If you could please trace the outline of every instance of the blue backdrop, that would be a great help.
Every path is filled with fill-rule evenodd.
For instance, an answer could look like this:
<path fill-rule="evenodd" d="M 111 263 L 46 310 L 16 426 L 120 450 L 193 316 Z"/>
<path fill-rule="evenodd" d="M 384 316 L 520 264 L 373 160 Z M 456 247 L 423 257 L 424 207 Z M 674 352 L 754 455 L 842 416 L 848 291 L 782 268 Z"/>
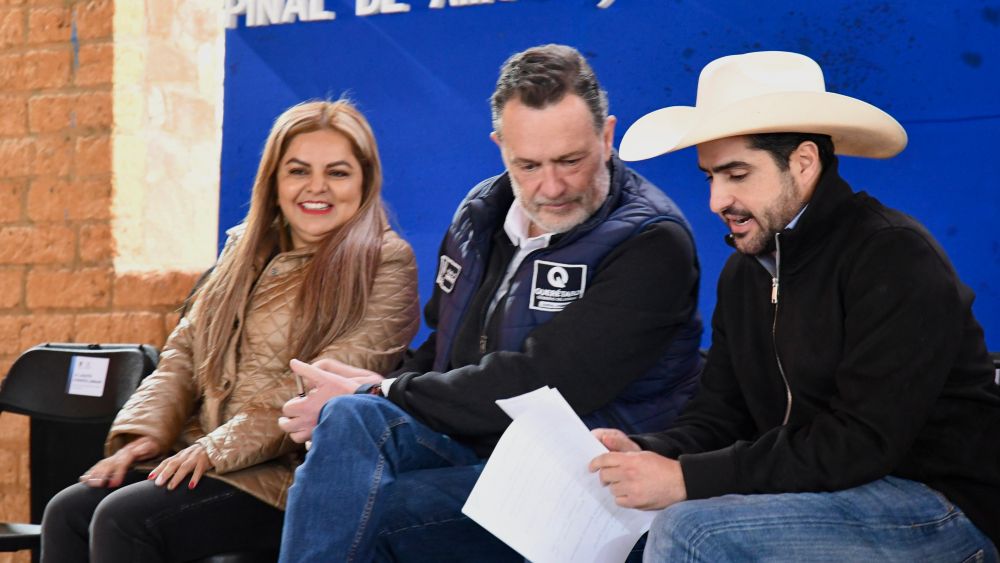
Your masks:
<path fill-rule="evenodd" d="M 1000 218 L 1000 174 L 993 168 L 1000 128 L 1000 4 L 996 0 L 952 3 L 920 1 L 902 3 L 831 0 L 748 2 L 740 0 L 616 0 L 606 9 L 597 8 L 597 0 L 509 0 L 457 7 L 471 0 L 440 1 L 440 10 L 429 7 L 437 0 L 414 0 L 408 13 L 355 16 L 355 0 L 325 0 L 325 9 L 337 13 L 334 20 L 248 27 L 242 15 L 227 33 L 220 220 L 220 233 L 243 218 L 261 149 L 272 120 L 285 108 L 304 99 L 351 96 L 370 119 L 379 142 L 385 171 L 384 194 L 400 231 L 412 244 L 418 257 L 422 300 L 429 298 L 435 272 L 437 246 L 457 203 L 476 181 L 503 170 L 498 152 L 488 137 L 491 130 L 488 103 L 500 64 L 512 53 L 542 42 L 573 44 L 588 57 L 610 96 L 612 113 L 619 117 L 616 146 L 628 125 L 647 112 L 669 104 L 693 105 L 699 69 L 719 56 L 756 50 L 793 50 L 812 56 L 824 69 L 829 90 L 871 101 L 897 118 L 909 132 L 910 144 L 900 156 L 884 162 L 845 157 L 841 172 L 852 185 L 918 217 L 944 245 L 962 278 L 978 293 L 975 308 L 991 349 L 1000 351 L 1000 235 L 992 222 Z M 703 270 L 700 310 L 707 320 L 712 313 L 717 275 L 731 250 L 723 244 L 724 226 L 707 208 L 708 190 L 691 148 L 633 166 L 667 192 L 684 210 L 695 229 Z"/>

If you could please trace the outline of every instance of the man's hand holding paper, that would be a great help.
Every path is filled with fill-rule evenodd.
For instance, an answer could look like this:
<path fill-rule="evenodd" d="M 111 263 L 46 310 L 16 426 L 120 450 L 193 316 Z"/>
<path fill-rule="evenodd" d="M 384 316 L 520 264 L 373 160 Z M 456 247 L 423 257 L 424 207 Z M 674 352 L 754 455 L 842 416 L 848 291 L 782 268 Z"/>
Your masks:
<path fill-rule="evenodd" d="M 681 468 L 679 462 L 654 453 L 641 451 L 640 447 L 619 430 L 613 429 L 596 429 L 591 432 L 610 451 L 594 458 L 591 462 L 589 468 L 591 472 L 599 472 L 600 480 L 615 497 L 615 501 L 619 506 L 644 510 L 658 510 L 687 499 Z"/>

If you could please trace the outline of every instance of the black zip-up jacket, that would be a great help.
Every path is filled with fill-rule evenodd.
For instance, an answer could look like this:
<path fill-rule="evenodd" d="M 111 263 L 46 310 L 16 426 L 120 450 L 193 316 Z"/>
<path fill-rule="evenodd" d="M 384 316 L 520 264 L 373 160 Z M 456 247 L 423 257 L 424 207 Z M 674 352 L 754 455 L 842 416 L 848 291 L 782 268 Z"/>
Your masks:
<path fill-rule="evenodd" d="M 689 499 L 706 498 L 731 493 L 744 494 L 843 490 L 892 475 L 925 483 L 953 501 L 996 545 L 1000 543 L 1000 398 L 982 331 L 971 310 L 974 293 L 960 281 L 942 248 L 918 222 L 863 193 L 856 193 L 837 175 L 836 162 L 823 174 L 812 199 L 795 228 L 777 234 L 779 267 L 776 279 L 752 256 L 733 254 L 720 276 L 710 352 L 699 390 L 670 431 L 633 437 L 643 448 L 680 461 Z M 777 284 L 776 304 L 771 298 Z"/>

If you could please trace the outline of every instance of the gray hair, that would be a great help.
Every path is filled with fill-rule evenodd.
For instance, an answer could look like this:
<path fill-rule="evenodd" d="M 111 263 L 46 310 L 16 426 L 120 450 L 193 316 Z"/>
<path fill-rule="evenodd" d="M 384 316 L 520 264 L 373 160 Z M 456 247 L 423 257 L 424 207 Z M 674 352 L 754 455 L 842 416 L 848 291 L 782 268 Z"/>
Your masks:
<path fill-rule="evenodd" d="M 493 129 L 499 134 L 501 113 L 506 103 L 512 99 L 517 99 L 528 107 L 540 109 L 559 102 L 569 93 L 579 96 L 587 105 L 592 115 L 595 130 L 601 132 L 608 115 L 608 104 L 607 93 L 602 89 L 592 69 L 586 60 L 576 49 L 565 45 L 549 44 L 530 48 L 511 56 L 502 66 L 495 90 L 490 99 Z"/>

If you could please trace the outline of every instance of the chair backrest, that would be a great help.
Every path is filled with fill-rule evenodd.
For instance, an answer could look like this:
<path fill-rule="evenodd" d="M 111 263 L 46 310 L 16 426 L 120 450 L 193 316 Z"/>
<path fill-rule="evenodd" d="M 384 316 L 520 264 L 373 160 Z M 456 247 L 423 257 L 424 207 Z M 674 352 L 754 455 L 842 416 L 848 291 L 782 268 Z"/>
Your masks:
<path fill-rule="evenodd" d="M 103 456 L 103 444 L 113 419 L 144 377 L 155 370 L 159 352 L 152 346 L 136 344 L 68 344 L 52 343 L 35 346 L 19 355 L 0 387 L 0 410 L 30 416 L 30 479 L 31 483 L 30 506 L 31 522 L 38 523 L 49 499 L 60 490 L 76 481 L 78 476 Z"/>
<path fill-rule="evenodd" d="M 995 371 L 995 383 L 1000 386 L 1000 352 L 991 352 L 990 354 L 992 358 Z"/>
<path fill-rule="evenodd" d="M 48 343 L 32 347 L 17 358 L 0 387 L 0 411 L 10 411 L 46 420 L 63 421 L 110 422 L 135 390 L 142 379 L 154 369 L 158 358 L 158 351 L 152 346 L 137 344 L 72 344 Z"/>

